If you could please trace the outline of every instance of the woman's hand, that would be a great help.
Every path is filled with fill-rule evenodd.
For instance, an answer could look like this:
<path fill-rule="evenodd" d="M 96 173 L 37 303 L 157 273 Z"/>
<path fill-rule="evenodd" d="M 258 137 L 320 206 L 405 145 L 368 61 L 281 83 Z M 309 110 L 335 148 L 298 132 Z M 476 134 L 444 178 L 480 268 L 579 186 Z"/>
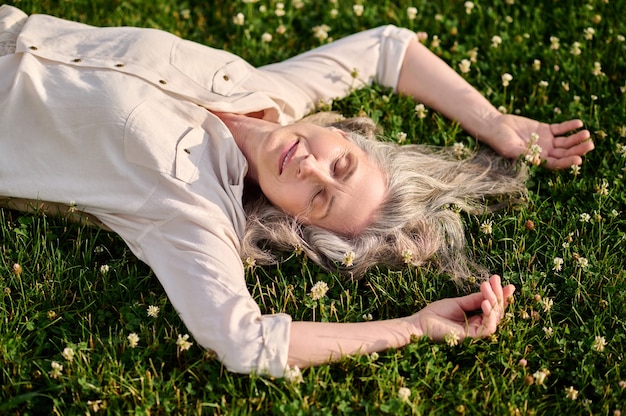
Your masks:
<path fill-rule="evenodd" d="M 573 131 L 582 128 L 583 124 L 581 120 L 571 120 L 560 123 L 550 124 L 542 123 L 529 118 L 506 114 L 502 114 L 493 120 L 492 127 L 489 137 L 477 137 L 486 143 L 502 156 L 510 158 L 515 158 L 526 155 L 534 143 L 542 148 L 541 157 L 545 162 L 545 166 L 551 169 L 562 169 L 581 164 L 583 155 L 594 149 L 594 143 L 590 138 L 590 134 L 588 130 Z M 535 132 L 538 136 L 538 140 L 533 143 L 531 137 Z"/>
<path fill-rule="evenodd" d="M 475 338 L 488 336 L 494 333 L 503 316 L 510 298 L 516 289 L 513 285 L 502 286 L 500 277 L 494 274 L 489 280 L 481 284 L 480 292 L 462 297 L 445 299 L 434 302 L 408 318 L 416 328 L 415 333 L 425 335 L 435 341 L 442 341 L 451 336 L 456 337 L 460 341 L 467 337 Z M 480 313 L 469 316 L 466 313 L 480 311 Z"/>

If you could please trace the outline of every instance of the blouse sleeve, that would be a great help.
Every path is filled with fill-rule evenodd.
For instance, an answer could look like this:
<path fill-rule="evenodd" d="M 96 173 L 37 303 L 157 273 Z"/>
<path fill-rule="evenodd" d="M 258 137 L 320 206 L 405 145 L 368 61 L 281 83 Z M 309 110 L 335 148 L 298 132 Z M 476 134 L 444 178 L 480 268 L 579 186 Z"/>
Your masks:
<path fill-rule="evenodd" d="M 387 87 L 396 88 L 405 52 L 411 40 L 417 39 L 415 33 L 407 29 L 387 25 L 354 34 L 281 62 L 258 68 L 268 73 L 277 75 L 291 83 L 291 87 L 298 89 L 301 94 L 291 94 L 294 100 L 306 98 L 309 102 L 289 103 L 294 108 L 305 107 L 304 113 L 312 110 L 311 106 L 315 106 L 322 101 L 328 101 L 345 96 L 355 89 L 376 82 Z"/>
<path fill-rule="evenodd" d="M 226 219 L 219 216 L 212 218 L 208 214 L 200 221 L 193 220 L 193 216 L 177 215 L 170 219 L 153 223 L 116 216 L 112 218 L 101 217 L 115 231 L 123 237 L 133 252 L 143 261 L 150 265 L 165 290 L 170 301 L 191 334 L 202 347 L 213 350 L 224 366 L 231 372 L 266 374 L 281 378 L 287 365 L 291 316 L 283 314 L 262 315 L 259 308 L 246 288 L 242 262 L 236 251 L 235 235 L 230 233 L 228 225 L 221 226 Z M 201 225 L 207 222 L 212 224 L 211 230 Z"/>

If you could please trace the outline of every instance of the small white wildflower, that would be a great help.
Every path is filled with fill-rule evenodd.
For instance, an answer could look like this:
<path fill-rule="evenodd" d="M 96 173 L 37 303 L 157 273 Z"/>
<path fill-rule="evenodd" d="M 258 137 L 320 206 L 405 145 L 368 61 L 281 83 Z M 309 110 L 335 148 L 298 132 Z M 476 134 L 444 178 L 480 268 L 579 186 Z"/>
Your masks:
<path fill-rule="evenodd" d="M 550 374 L 550 371 L 546 369 L 541 369 L 533 374 L 535 381 L 538 385 L 543 385 L 546 379 Z"/>
<path fill-rule="evenodd" d="M 471 69 L 471 61 L 467 59 L 464 59 L 458 64 L 460 72 L 466 74 L 464 73 L 469 73 Z"/>
<path fill-rule="evenodd" d="M 570 171 L 572 175 L 577 176 L 580 174 L 580 166 L 578 165 L 573 165 L 570 167 Z"/>
<path fill-rule="evenodd" d="M 493 221 L 489 220 L 487 220 L 482 223 L 480 227 L 481 232 L 488 235 L 492 234 L 493 228 Z"/>
<path fill-rule="evenodd" d="M 565 389 L 566 397 L 567 399 L 575 401 L 576 399 L 577 401 L 578 394 L 579 392 L 572 386 L 569 387 Z"/>
<path fill-rule="evenodd" d="M 595 32 L 595 29 L 591 27 L 588 27 L 584 29 L 584 38 L 587 40 L 592 40 L 594 36 Z"/>
<path fill-rule="evenodd" d="M 605 74 L 602 71 L 602 67 L 600 62 L 596 61 L 594 62 L 594 66 L 591 72 L 594 76 L 600 76 Z"/>
<path fill-rule="evenodd" d="M 549 298 L 544 298 L 543 300 L 542 298 L 543 310 L 546 313 L 550 311 L 553 305 L 553 300 Z"/>
<path fill-rule="evenodd" d="M 624 144 L 618 143 L 616 146 L 617 153 L 623 158 L 626 158 L 626 144 Z"/>
<path fill-rule="evenodd" d="M 353 266 L 355 258 L 355 254 L 354 251 L 350 250 L 344 254 L 344 259 L 343 257 L 342 263 L 344 266 L 349 267 Z"/>
<path fill-rule="evenodd" d="M 379 359 L 379 354 L 377 352 L 373 352 L 370 356 L 371 361 L 375 361 Z"/>
<path fill-rule="evenodd" d="M 581 213 L 579 217 L 580 222 L 586 223 L 590 222 L 591 217 L 590 214 L 586 213 Z"/>
<path fill-rule="evenodd" d="M 464 4 L 465 9 L 466 13 L 467 14 L 471 14 L 475 6 L 473 2 L 469 1 L 466 1 Z"/>
<path fill-rule="evenodd" d="M 323 41 L 328 39 L 328 33 L 331 29 L 330 27 L 324 24 L 318 26 L 314 26 L 312 30 L 315 38 L 316 38 L 320 41 Z"/>
<path fill-rule="evenodd" d="M 491 39 L 491 47 L 494 48 L 498 48 L 502 43 L 502 39 L 500 36 L 496 35 L 494 35 Z"/>
<path fill-rule="evenodd" d="M 245 22 L 245 15 L 242 13 L 236 13 L 238 14 L 233 17 L 233 23 L 238 26 L 243 26 Z"/>
<path fill-rule="evenodd" d="M 626 39 L 626 37 L 623 35 L 619 34 L 618 36 L 617 34 L 616 40 L 620 42 L 624 42 Z"/>
<path fill-rule="evenodd" d="M 284 377 L 287 382 L 293 384 L 299 384 L 304 382 L 303 377 L 301 371 L 298 366 L 293 366 L 295 367 L 288 367 L 285 371 Z"/>
<path fill-rule="evenodd" d="M 440 47 L 440 40 L 438 36 L 437 35 L 433 35 L 431 43 L 431 47 L 434 49 Z"/>
<path fill-rule="evenodd" d="M 281 17 L 285 15 L 284 4 L 285 3 L 277 3 L 276 6 L 276 8 L 274 12 L 277 17 Z"/>
<path fill-rule="evenodd" d="M 398 398 L 402 401 L 407 403 L 411 394 L 411 390 L 410 389 L 405 387 L 402 387 L 398 389 Z"/>
<path fill-rule="evenodd" d="M 365 321 L 372 321 L 373 319 L 373 317 L 371 313 L 366 313 L 362 315 L 362 319 Z"/>
<path fill-rule="evenodd" d="M 262 34 L 261 38 L 262 42 L 267 43 L 271 42 L 273 37 L 271 37 L 273 36 L 269 33 L 266 32 Z"/>
<path fill-rule="evenodd" d="M 410 250 L 403 250 L 402 253 L 403 261 L 405 264 L 409 264 L 412 262 L 412 258 L 413 254 Z"/>
<path fill-rule="evenodd" d="M 504 73 L 501 77 L 502 81 L 502 85 L 505 87 L 507 87 L 512 79 L 513 79 L 512 75 L 508 73 Z"/>
<path fill-rule="evenodd" d="M 552 36 L 550 38 L 550 49 L 553 50 L 558 50 L 560 46 L 560 40 L 558 37 Z"/>
<path fill-rule="evenodd" d="M 181 352 L 189 349 L 193 344 L 192 342 L 188 341 L 189 337 L 189 334 L 181 335 L 179 333 L 177 339 L 176 344 Z"/>
<path fill-rule="evenodd" d="M 54 379 L 58 379 L 62 376 L 63 366 L 63 365 L 55 361 L 51 361 L 51 370 L 49 373 L 50 377 Z"/>
<path fill-rule="evenodd" d="M 542 159 L 541 157 L 542 149 L 539 145 L 535 144 L 532 144 L 528 152 L 525 157 L 525 160 L 530 164 L 535 166 L 539 166 L 541 163 Z"/>
<path fill-rule="evenodd" d="M 330 17 L 334 19 L 335 18 L 337 17 L 339 13 L 338 9 L 334 8 L 332 9 L 331 9 L 330 13 Z"/>
<path fill-rule="evenodd" d="M 138 344 L 140 339 L 138 335 L 135 333 L 130 333 L 127 337 L 128 343 L 129 341 L 129 346 L 130 348 L 134 348 L 137 347 Z"/>
<path fill-rule="evenodd" d="M 594 340 L 594 342 L 592 346 L 592 349 L 598 352 L 603 352 L 607 344 L 605 338 L 601 336 L 596 336 Z"/>
<path fill-rule="evenodd" d="M 579 267 L 584 268 L 588 267 L 589 263 L 587 258 L 583 257 L 578 257 L 577 260 Z"/>
<path fill-rule="evenodd" d="M 547 81 L 541 80 L 543 81 L 540 81 L 538 85 L 539 85 L 539 87 L 544 89 L 548 87 L 549 83 Z"/>
<path fill-rule="evenodd" d="M 323 281 L 318 281 L 313 285 L 309 294 L 312 300 L 318 300 L 324 297 L 329 289 L 327 283 Z"/>
<path fill-rule="evenodd" d="M 507 114 L 508 113 L 508 109 L 504 106 L 502 105 L 497 108 L 497 109 L 500 113 L 505 114 Z"/>
<path fill-rule="evenodd" d="M 159 306 L 154 305 L 150 305 L 147 309 L 147 316 L 153 318 L 157 318 L 160 311 L 160 310 Z"/>
<path fill-rule="evenodd" d="M 460 337 L 457 331 L 453 330 L 444 336 L 444 340 L 448 345 L 452 347 L 458 345 L 459 341 L 460 341 Z"/>
<path fill-rule="evenodd" d="M 400 145 L 401 144 L 405 142 L 407 138 L 407 134 L 404 132 L 400 132 L 398 133 L 397 134 L 397 141 Z"/>
<path fill-rule="evenodd" d="M 428 111 L 424 105 L 424 104 L 419 103 L 421 104 L 417 104 L 415 108 L 415 112 L 419 120 L 420 119 L 424 119 L 426 116 L 428 112 Z"/>
<path fill-rule="evenodd" d="M 280 35 L 284 35 L 286 33 L 287 29 L 283 24 L 280 24 L 276 29 L 276 33 Z"/>
<path fill-rule="evenodd" d="M 68 361 L 72 361 L 74 357 L 75 353 L 72 347 L 67 347 L 62 351 L 62 355 L 64 359 Z"/>
<path fill-rule="evenodd" d="M 100 266 L 100 273 L 103 274 L 103 275 L 108 273 L 110 269 L 111 268 L 107 265 L 105 264 Z"/>
<path fill-rule="evenodd" d="M 543 330 L 546 338 L 549 339 L 553 336 L 553 328 L 551 327 L 543 327 Z"/>
<path fill-rule="evenodd" d="M 19 277 L 22 274 L 23 270 L 22 266 L 18 263 L 14 263 L 12 267 L 12 271 L 15 275 Z"/>
<path fill-rule="evenodd" d="M 573 42 L 573 43 L 570 49 L 570 53 L 573 55 L 577 56 L 581 54 L 581 44 L 578 42 Z"/>
<path fill-rule="evenodd" d="M 560 83 L 562 84 L 561 85 L 564 91 L 568 92 L 570 90 L 570 86 L 568 82 L 564 81 Z"/>
<path fill-rule="evenodd" d="M 541 61 L 537 59 L 535 59 L 533 60 L 532 69 L 535 71 L 539 71 L 541 68 Z"/>
<path fill-rule="evenodd" d="M 355 16 L 359 17 L 362 16 L 364 10 L 364 6 L 361 4 L 354 4 L 353 7 L 353 11 L 355 15 Z"/>
<path fill-rule="evenodd" d="M 254 268 L 256 265 L 256 261 L 254 258 L 250 257 L 246 257 L 246 258 L 244 261 L 244 267 L 246 270 L 250 270 Z"/>
<path fill-rule="evenodd" d="M 407 10 L 407 17 L 409 20 L 413 20 L 415 19 L 418 12 L 418 9 L 415 7 L 408 7 Z"/>
<path fill-rule="evenodd" d="M 477 62 L 478 54 L 478 48 L 473 48 L 467 52 L 469 58 L 472 63 L 476 63 Z"/>
<path fill-rule="evenodd" d="M 463 143 L 459 142 L 455 142 L 453 146 L 453 152 L 456 157 L 460 159 L 461 158 L 465 155 L 466 151 L 465 146 Z"/>
<path fill-rule="evenodd" d="M 597 184 L 595 185 L 595 189 L 596 193 L 602 196 L 608 196 L 609 193 L 608 188 L 608 182 L 607 180 L 603 178 L 601 184 Z"/>
<path fill-rule="evenodd" d="M 555 257 L 553 261 L 554 267 L 553 265 L 553 270 L 558 272 L 562 270 L 562 266 L 564 262 L 564 260 L 563 259 L 559 257 Z"/>
<path fill-rule="evenodd" d="M 612 209 L 611 213 L 611 217 L 616 218 L 620 215 L 620 212 L 615 209 Z"/>

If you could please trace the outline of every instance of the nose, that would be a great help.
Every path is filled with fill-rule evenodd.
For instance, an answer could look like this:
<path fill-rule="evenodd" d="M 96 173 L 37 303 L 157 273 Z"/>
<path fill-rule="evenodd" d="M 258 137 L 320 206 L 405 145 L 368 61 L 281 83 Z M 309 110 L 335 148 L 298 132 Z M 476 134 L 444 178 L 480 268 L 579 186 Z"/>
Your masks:
<path fill-rule="evenodd" d="M 324 183 L 329 182 L 330 178 L 328 174 L 324 169 L 321 163 L 312 155 L 309 155 L 301 160 L 298 171 L 298 177 L 302 179 L 312 179 L 319 182 Z"/>

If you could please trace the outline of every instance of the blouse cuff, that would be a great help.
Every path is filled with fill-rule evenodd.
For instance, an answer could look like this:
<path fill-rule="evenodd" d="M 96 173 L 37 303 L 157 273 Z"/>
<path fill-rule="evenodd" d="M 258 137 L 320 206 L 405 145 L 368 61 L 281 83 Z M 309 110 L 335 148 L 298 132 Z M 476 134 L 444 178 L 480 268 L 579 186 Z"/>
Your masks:
<path fill-rule="evenodd" d="M 381 38 L 381 46 L 380 48 L 381 54 L 379 58 L 377 72 L 377 80 L 379 84 L 396 89 L 401 69 L 406 51 L 410 42 L 418 39 L 414 31 L 404 28 L 388 25 L 383 28 L 383 32 Z"/>
<path fill-rule="evenodd" d="M 291 319 L 290 315 L 280 313 L 271 315 L 263 315 L 261 318 L 261 324 L 264 347 L 260 354 L 257 366 L 258 371 L 262 374 L 267 374 L 271 376 L 280 378 L 284 376 L 285 371 L 288 367 L 289 338 L 290 336 Z"/>

